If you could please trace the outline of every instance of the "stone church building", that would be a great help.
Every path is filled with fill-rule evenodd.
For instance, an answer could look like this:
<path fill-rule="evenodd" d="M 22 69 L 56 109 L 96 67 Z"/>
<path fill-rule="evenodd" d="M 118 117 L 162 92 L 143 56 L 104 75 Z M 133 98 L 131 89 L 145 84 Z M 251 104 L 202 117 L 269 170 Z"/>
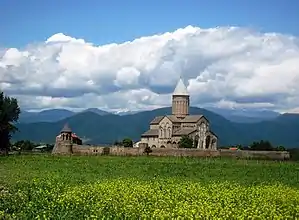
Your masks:
<path fill-rule="evenodd" d="M 150 123 L 149 130 L 142 134 L 140 143 L 147 143 L 149 147 L 154 148 L 178 148 L 178 144 L 182 136 L 186 135 L 193 139 L 194 143 L 198 149 L 217 149 L 217 137 L 210 129 L 209 123 L 208 119 L 201 115 L 189 115 L 189 95 L 186 87 L 181 79 L 180 79 L 172 95 L 172 115 L 159 116 L 153 119 Z"/>
<path fill-rule="evenodd" d="M 74 133 L 72 131 L 68 124 L 65 124 L 59 135 L 57 136 L 56 137 L 55 145 L 52 151 L 53 154 L 69 154 L 73 153 L 72 150 L 72 146 L 75 145 L 82 145 L 82 140 Z"/>

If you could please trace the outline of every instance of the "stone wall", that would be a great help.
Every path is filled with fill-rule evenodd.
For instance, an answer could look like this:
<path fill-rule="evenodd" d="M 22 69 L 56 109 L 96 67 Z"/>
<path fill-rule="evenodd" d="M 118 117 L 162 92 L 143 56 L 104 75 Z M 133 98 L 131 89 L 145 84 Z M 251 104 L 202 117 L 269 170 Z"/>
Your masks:
<path fill-rule="evenodd" d="M 110 155 L 123 156 L 137 156 L 144 155 L 144 148 L 132 148 L 116 147 L 111 147 L 110 151 Z"/>
<path fill-rule="evenodd" d="M 283 151 L 254 151 L 232 150 L 223 150 L 225 149 L 217 150 L 212 150 L 192 149 L 170 148 L 152 148 L 150 155 L 155 156 L 171 156 L 194 157 L 230 157 L 234 158 L 255 159 L 263 159 L 282 160 L 286 160 L 291 158 L 289 152 Z M 126 148 L 117 146 L 107 147 L 98 146 L 78 145 L 73 145 L 73 153 L 77 155 L 102 155 L 125 156 L 137 156 L 146 155 L 143 147 L 135 148 Z"/>
<path fill-rule="evenodd" d="M 105 155 L 124 156 L 134 156 L 143 155 L 144 148 L 126 148 L 117 146 L 107 147 L 98 146 L 80 145 L 73 145 L 73 153 L 79 155 Z"/>
<path fill-rule="evenodd" d="M 193 157 L 215 157 L 220 156 L 219 151 L 215 150 L 210 150 L 192 149 L 174 148 L 155 148 L 157 149 L 152 149 L 152 151 L 150 154 L 150 155 L 157 156 L 174 156 Z"/>
<path fill-rule="evenodd" d="M 243 158 L 250 159 L 262 159 L 281 160 L 286 160 L 290 159 L 290 153 L 286 151 L 255 151 L 237 150 L 232 150 L 222 149 L 217 151 L 221 152 L 220 153 L 220 156 L 223 157 Z"/>
<path fill-rule="evenodd" d="M 101 155 L 103 152 L 104 147 L 97 146 L 83 145 L 73 145 L 73 154 L 82 155 Z"/>

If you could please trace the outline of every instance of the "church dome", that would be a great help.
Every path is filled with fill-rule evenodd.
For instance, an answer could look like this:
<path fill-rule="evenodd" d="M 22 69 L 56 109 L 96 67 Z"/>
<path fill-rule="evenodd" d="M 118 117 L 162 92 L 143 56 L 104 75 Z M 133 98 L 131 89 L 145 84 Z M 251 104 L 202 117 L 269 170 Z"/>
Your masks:
<path fill-rule="evenodd" d="M 178 96 L 180 95 L 185 96 L 189 96 L 187 89 L 182 79 L 180 77 L 180 80 L 179 80 L 173 93 L 173 95 L 177 95 Z"/>

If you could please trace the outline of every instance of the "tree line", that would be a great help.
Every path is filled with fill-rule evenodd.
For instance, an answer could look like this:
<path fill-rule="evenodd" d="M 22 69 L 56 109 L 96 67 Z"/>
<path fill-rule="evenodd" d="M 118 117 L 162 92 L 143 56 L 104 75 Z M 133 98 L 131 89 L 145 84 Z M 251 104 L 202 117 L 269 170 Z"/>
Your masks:
<path fill-rule="evenodd" d="M 125 138 L 121 141 L 116 141 L 112 144 L 115 146 L 131 147 L 133 147 L 133 140 L 129 138 Z"/>
<path fill-rule="evenodd" d="M 286 149 L 285 147 L 280 145 L 281 146 L 276 146 L 272 145 L 270 141 L 265 140 L 261 140 L 259 141 L 255 141 L 253 142 L 249 145 L 244 146 L 242 145 L 228 146 L 224 146 L 220 148 L 223 149 L 235 148 L 239 150 L 244 150 L 261 151 L 286 151 Z"/>
<path fill-rule="evenodd" d="M 239 150 L 243 150 L 262 151 L 285 151 L 286 149 L 286 148 L 282 146 L 278 146 L 276 147 L 272 145 L 269 141 L 265 140 L 259 140 L 261 141 L 256 141 L 251 144 L 248 146 L 237 145 L 233 146 L 223 146 L 219 148 L 222 149 L 226 149 L 235 148 Z M 179 147 L 182 148 L 197 148 L 197 141 L 193 141 L 193 139 L 188 136 L 185 135 L 184 137 L 183 135 L 179 143 Z"/>
<path fill-rule="evenodd" d="M 44 152 L 46 151 L 50 151 L 54 148 L 54 144 L 39 144 L 32 142 L 29 140 L 21 140 L 10 144 L 10 150 L 15 151 L 31 151 L 37 147 L 44 146 L 44 148 L 40 149 L 40 150 Z"/>

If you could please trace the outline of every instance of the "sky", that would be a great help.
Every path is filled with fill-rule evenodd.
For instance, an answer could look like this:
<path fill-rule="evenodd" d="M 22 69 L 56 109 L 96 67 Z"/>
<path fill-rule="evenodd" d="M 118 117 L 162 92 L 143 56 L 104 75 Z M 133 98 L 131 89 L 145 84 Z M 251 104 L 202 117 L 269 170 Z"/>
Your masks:
<path fill-rule="evenodd" d="M 106 110 L 142 110 L 168 106 L 171 102 L 171 93 L 181 75 L 191 96 L 191 105 L 201 107 L 265 109 L 287 112 L 299 112 L 299 12 L 299 0 L 256 1 L 252 0 L 203 1 L 199 0 L 172 1 L 168 0 L 158 1 L 140 1 L 134 0 L 122 1 L 104 0 L 76 1 L 72 0 L 52 1 L 29 0 L 25 1 L 7 0 L 0 0 L 0 88 L 8 95 L 16 97 L 23 109 L 76 108 L 98 108 Z"/>

